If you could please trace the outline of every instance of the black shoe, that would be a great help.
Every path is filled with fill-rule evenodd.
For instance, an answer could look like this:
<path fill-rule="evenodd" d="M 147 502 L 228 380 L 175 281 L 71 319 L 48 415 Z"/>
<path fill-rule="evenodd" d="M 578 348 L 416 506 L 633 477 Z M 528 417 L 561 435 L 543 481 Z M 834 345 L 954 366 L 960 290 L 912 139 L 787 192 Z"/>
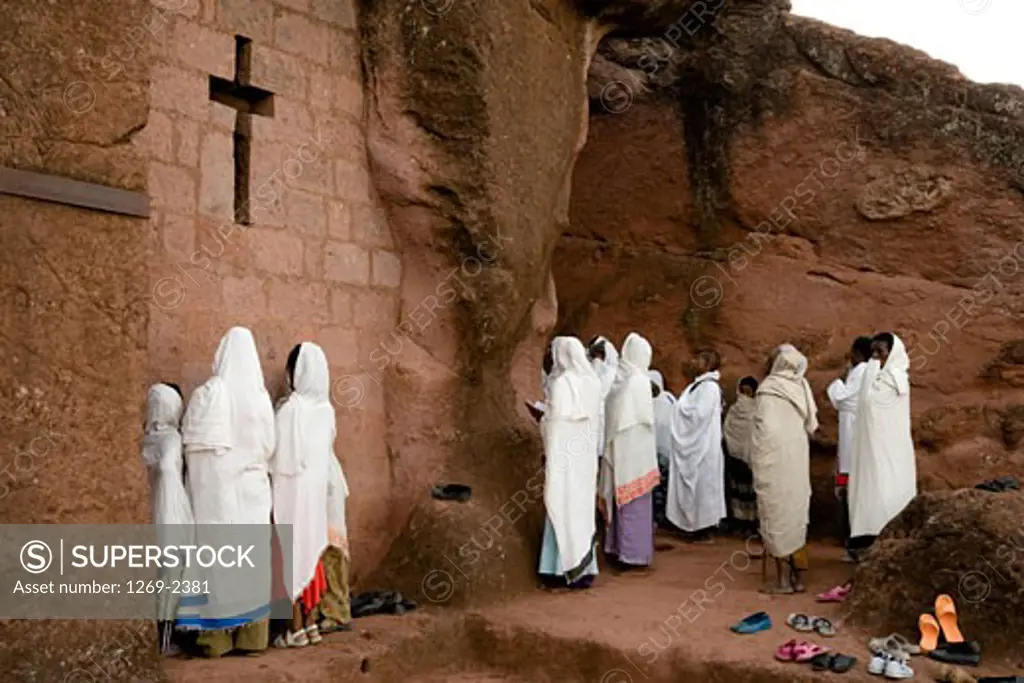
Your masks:
<path fill-rule="evenodd" d="M 956 665 L 969 666 L 978 666 L 981 661 L 981 651 L 980 644 L 974 641 L 969 641 L 960 643 L 946 643 L 929 653 L 929 657 L 937 661 Z"/>

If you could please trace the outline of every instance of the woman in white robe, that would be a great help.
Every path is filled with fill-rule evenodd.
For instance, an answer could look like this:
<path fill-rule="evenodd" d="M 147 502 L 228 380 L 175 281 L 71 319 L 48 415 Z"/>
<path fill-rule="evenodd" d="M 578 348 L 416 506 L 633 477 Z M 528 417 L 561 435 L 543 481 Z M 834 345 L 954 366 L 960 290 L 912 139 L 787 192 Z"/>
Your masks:
<path fill-rule="evenodd" d="M 605 417 L 607 406 L 607 400 L 617 376 L 619 361 L 619 355 L 615 347 L 609 340 L 602 336 L 598 336 L 590 344 L 588 352 L 591 366 L 599 379 L 601 387 L 601 400 L 598 430 L 601 434 L 605 434 Z M 598 445 L 598 452 L 599 458 L 603 457 L 605 450 L 605 445 L 603 437 Z"/>
<path fill-rule="evenodd" d="M 269 464 L 273 495 L 273 514 L 276 525 L 291 525 L 292 549 L 292 569 L 288 594 L 293 604 L 292 628 L 274 643 L 278 646 L 298 647 L 319 642 L 320 636 L 313 612 L 326 588 L 326 579 L 320 559 L 328 544 L 328 487 L 336 428 L 335 413 L 330 401 L 329 367 L 323 349 L 314 343 L 304 342 L 294 348 L 288 358 L 287 371 L 292 391 L 276 414 L 277 445 Z"/>
<path fill-rule="evenodd" d="M 548 408 L 540 422 L 545 452 L 545 506 L 547 513 L 539 570 L 542 576 L 558 577 L 572 588 L 588 588 L 598 572 L 595 543 L 596 526 L 594 512 L 597 478 L 597 445 L 601 438 L 596 429 L 600 405 L 600 381 L 589 365 L 583 344 L 576 337 L 558 337 L 553 342 L 553 371 L 551 377 Z"/>
<path fill-rule="evenodd" d="M 657 370 L 650 370 L 648 374 L 652 382 L 653 404 L 655 423 L 656 444 L 660 481 L 653 492 L 654 518 L 657 526 L 666 526 L 666 506 L 672 443 L 671 438 L 671 421 L 675 397 L 665 389 L 663 375 Z"/>
<path fill-rule="evenodd" d="M 258 538 L 262 550 L 270 548 L 272 495 L 267 465 L 275 446 L 274 411 L 266 388 L 254 339 L 248 328 L 234 327 L 223 337 L 215 356 L 212 377 L 192 393 L 184 418 L 182 430 L 192 507 L 197 526 L 197 543 L 203 543 L 202 533 L 217 534 L 215 525 L 262 525 L 266 530 L 247 529 L 247 538 Z M 267 648 L 271 593 L 271 568 L 259 566 L 240 575 L 239 570 L 218 570 L 216 564 L 202 572 L 211 592 L 194 601 L 184 598 L 179 609 L 178 627 L 200 630 L 196 643 L 208 657 L 218 657 L 232 650 L 251 652 Z"/>
<path fill-rule="evenodd" d="M 885 333 L 875 337 L 873 343 L 874 356 L 866 365 L 857 406 L 857 416 L 855 421 L 850 479 L 851 534 L 854 539 L 865 538 L 870 543 L 894 517 L 898 515 L 917 494 L 915 451 L 911 433 L 909 359 L 902 341 L 894 335 Z"/>
<path fill-rule="evenodd" d="M 777 582 L 775 586 L 763 585 L 762 592 L 784 594 L 803 591 L 801 573 L 807 570 L 806 538 L 811 494 L 809 456 L 809 437 L 818 427 L 817 410 L 811 389 L 804 377 L 807 367 L 806 358 L 794 347 L 786 345 L 776 351 L 770 374 L 760 385 L 757 392 L 755 421 L 751 445 L 751 465 L 756 493 L 761 535 L 768 552 L 776 561 Z"/>
<path fill-rule="evenodd" d="M 183 401 L 178 389 L 163 382 L 152 386 L 148 393 L 147 417 L 142 445 L 142 456 L 148 472 L 152 523 L 157 526 L 158 543 L 162 546 L 190 545 L 194 539 L 194 518 L 184 482 L 182 441 L 179 429 L 183 410 Z M 158 596 L 158 627 L 161 650 L 166 653 L 170 652 L 174 621 L 180 594 L 166 590 Z M 168 586 L 181 579 L 184 567 L 160 567 L 158 577 Z"/>
<path fill-rule="evenodd" d="M 681 394 L 674 407 L 671 425 L 673 444 L 669 473 L 668 497 L 666 511 L 667 518 L 674 525 L 685 532 L 698 535 L 700 540 L 710 539 L 710 533 L 726 516 L 724 455 L 722 447 L 722 394 L 720 384 L 720 358 L 716 352 L 702 352 L 695 361 L 694 380 Z"/>
<path fill-rule="evenodd" d="M 657 462 L 653 403 L 650 380 L 647 374 L 653 352 L 648 341 L 636 333 L 632 333 L 625 339 L 615 382 L 607 401 L 605 427 L 605 453 L 601 466 L 601 504 L 606 526 L 605 551 L 627 567 L 649 566 L 653 562 L 654 548 L 653 491 L 660 479 Z"/>

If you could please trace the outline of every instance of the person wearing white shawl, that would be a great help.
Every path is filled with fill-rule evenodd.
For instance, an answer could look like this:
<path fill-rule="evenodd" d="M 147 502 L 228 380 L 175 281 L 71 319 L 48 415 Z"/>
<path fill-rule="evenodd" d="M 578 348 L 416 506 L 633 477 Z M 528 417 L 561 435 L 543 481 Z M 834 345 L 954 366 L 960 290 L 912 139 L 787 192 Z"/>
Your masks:
<path fill-rule="evenodd" d="M 655 423 L 656 445 L 660 481 L 653 492 L 654 517 L 657 526 L 665 526 L 666 518 L 665 514 L 669 476 L 669 465 L 671 457 L 671 424 L 672 414 L 675 397 L 665 389 L 664 378 L 658 370 L 649 370 L 648 375 L 652 384 L 653 404 Z"/>
<path fill-rule="evenodd" d="M 590 366 L 582 342 L 574 337 L 557 337 L 552 344 L 553 363 L 548 408 L 540 422 L 545 454 L 545 479 L 544 500 L 547 513 L 538 573 L 546 577 L 558 577 L 572 588 L 588 588 L 598 572 L 595 543 L 596 523 L 594 512 L 598 468 L 597 445 L 601 438 L 597 426 L 600 403 L 600 381 Z"/>
<path fill-rule="evenodd" d="M 720 357 L 716 352 L 706 351 L 698 354 L 693 366 L 693 381 L 680 395 L 673 410 L 671 428 L 673 448 L 669 471 L 668 497 L 666 511 L 667 518 L 673 525 L 690 534 L 698 534 L 701 540 L 709 540 L 711 531 L 726 517 L 724 453 L 722 447 L 722 394 L 720 384 Z"/>
<path fill-rule="evenodd" d="M 602 336 L 598 336 L 591 341 L 588 350 L 591 365 L 601 384 L 601 400 L 598 430 L 602 435 L 605 431 L 605 419 L 608 397 L 616 379 L 619 362 L 619 355 L 615 347 L 609 340 Z M 599 458 L 603 457 L 605 450 L 605 445 L 603 437 L 598 444 L 598 452 Z"/>
<path fill-rule="evenodd" d="M 157 526 L 156 532 L 159 544 L 164 547 L 190 545 L 194 539 L 194 521 L 191 505 L 184 484 L 182 441 L 179 429 L 183 410 L 183 401 L 179 389 L 174 385 L 159 383 L 149 388 L 145 432 L 142 442 L 142 456 L 148 472 L 152 523 Z M 179 597 L 177 593 L 166 591 L 157 596 L 160 649 L 165 653 L 171 652 L 171 638 Z M 158 577 L 168 586 L 181 579 L 184 567 L 160 567 Z"/>
<path fill-rule="evenodd" d="M 847 562 L 853 562 L 853 557 L 850 552 L 850 523 L 848 485 L 852 455 L 852 445 L 859 393 L 867 363 L 872 355 L 872 339 L 868 337 L 858 337 L 853 343 L 849 356 L 850 365 L 844 377 L 835 379 L 827 388 L 826 393 L 831 403 L 838 413 L 838 438 L 835 480 L 835 494 L 840 503 L 840 525 L 846 551 L 842 559 Z"/>
<path fill-rule="evenodd" d="M 808 360 L 792 345 L 784 345 L 776 350 L 769 375 L 759 386 L 756 397 L 756 410 L 750 455 L 756 493 L 761 535 L 768 553 L 776 560 L 777 581 L 775 586 L 764 585 L 761 592 L 785 594 L 803 591 L 801 573 L 807 570 L 806 538 L 811 494 L 809 456 L 809 437 L 818 427 L 817 410 L 811 389 L 804 377 Z"/>
<path fill-rule="evenodd" d="M 723 433 L 726 450 L 726 469 L 728 484 L 729 509 L 733 525 L 739 530 L 756 533 L 757 525 L 756 495 L 753 486 L 753 476 L 750 466 L 750 454 L 756 407 L 757 380 L 750 375 L 741 379 L 737 384 L 736 400 L 728 409 L 723 425 Z"/>
<path fill-rule="evenodd" d="M 653 352 L 648 341 L 636 333 L 630 333 L 624 343 L 615 381 L 607 400 L 605 426 L 605 453 L 601 465 L 600 502 L 606 526 L 605 551 L 626 566 L 640 567 L 651 565 L 654 553 L 653 491 L 660 479 L 657 462 L 656 441 L 651 383 L 647 374 Z"/>
<path fill-rule="evenodd" d="M 234 327 L 221 339 L 213 365 L 213 376 L 191 394 L 182 427 L 190 494 L 198 535 L 203 535 L 202 525 L 262 525 L 266 528 L 265 543 L 269 549 L 272 496 L 267 464 L 275 447 L 274 411 L 265 384 L 253 336 L 247 328 Z M 251 652 L 266 649 L 268 641 L 271 592 L 271 571 L 269 566 L 247 571 L 245 582 L 240 580 L 237 572 L 215 566 L 202 570 L 210 592 L 198 600 L 182 599 L 178 617 L 178 628 L 200 630 L 196 643 L 208 657 L 218 657 L 232 650 Z"/>
<path fill-rule="evenodd" d="M 328 545 L 328 487 L 336 428 L 334 410 L 329 398 L 329 368 L 323 349 L 314 343 L 305 342 L 296 346 L 289 355 L 286 368 L 291 392 L 276 413 L 276 447 L 269 464 L 272 484 L 274 523 L 291 526 L 292 542 L 292 568 L 288 595 L 293 604 L 292 629 L 274 641 L 276 646 L 300 647 L 319 642 L 320 636 L 313 612 L 326 588 L 326 579 L 320 557 Z"/>
<path fill-rule="evenodd" d="M 858 400 L 853 442 L 850 481 L 851 536 L 858 551 L 869 545 L 882 530 L 917 495 L 915 451 L 911 433 L 910 404 L 909 359 L 902 341 L 890 333 L 881 333 L 873 339 L 873 357 L 866 365 Z"/>

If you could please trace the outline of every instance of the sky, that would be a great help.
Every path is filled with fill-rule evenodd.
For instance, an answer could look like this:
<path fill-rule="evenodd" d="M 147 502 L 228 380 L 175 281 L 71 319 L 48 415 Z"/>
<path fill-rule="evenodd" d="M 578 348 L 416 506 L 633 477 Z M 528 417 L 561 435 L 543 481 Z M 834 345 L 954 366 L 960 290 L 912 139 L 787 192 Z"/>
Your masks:
<path fill-rule="evenodd" d="M 1020 34 L 1024 25 L 1024 0 L 791 0 L 793 13 L 818 19 L 872 37 L 887 38 L 919 49 L 938 59 L 954 64 L 969 79 L 982 83 L 1010 83 L 1024 87 L 1024 37 Z"/>

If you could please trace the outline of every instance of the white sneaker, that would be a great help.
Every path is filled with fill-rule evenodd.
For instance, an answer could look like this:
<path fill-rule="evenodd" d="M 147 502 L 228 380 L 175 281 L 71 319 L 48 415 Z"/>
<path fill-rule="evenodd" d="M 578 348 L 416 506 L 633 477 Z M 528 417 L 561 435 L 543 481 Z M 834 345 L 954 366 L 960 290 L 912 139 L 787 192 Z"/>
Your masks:
<path fill-rule="evenodd" d="M 909 679 L 914 677 L 914 671 L 905 662 L 898 660 L 890 659 L 885 668 L 885 677 L 889 679 L 896 680 Z"/>
<path fill-rule="evenodd" d="M 888 664 L 891 660 L 889 656 L 883 653 L 884 654 L 876 654 L 870 661 L 867 668 L 868 672 L 873 675 L 883 675 L 885 672 Z"/>

